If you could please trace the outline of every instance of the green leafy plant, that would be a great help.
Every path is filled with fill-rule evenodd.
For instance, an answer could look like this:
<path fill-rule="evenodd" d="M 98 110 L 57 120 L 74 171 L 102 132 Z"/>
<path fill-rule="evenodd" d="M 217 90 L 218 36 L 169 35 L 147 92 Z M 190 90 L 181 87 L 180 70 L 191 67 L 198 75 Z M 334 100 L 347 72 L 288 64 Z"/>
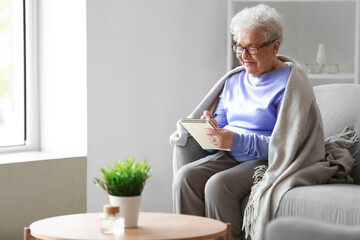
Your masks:
<path fill-rule="evenodd" d="M 111 195 L 116 196 L 136 196 L 141 195 L 147 179 L 151 176 L 150 173 L 150 168 L 147 163 L 147 160 L 144 160 L 137 164 L 135 162 L 135 158 L 126 157 L 124 161 L 116 160 L 115 166 L 108 165 L 108 169 L 101 168 L 101 172 L 103 173 L 103 179 L 97 178 L 93 179 L 93 183 L 101 187 Z"/>

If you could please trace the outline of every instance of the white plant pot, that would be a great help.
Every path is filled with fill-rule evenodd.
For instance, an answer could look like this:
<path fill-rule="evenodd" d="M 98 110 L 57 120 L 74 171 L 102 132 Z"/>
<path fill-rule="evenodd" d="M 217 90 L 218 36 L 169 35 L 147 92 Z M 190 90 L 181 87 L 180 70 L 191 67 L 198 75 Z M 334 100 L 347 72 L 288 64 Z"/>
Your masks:
<path fill-rule="evenodd" d="M 117 206 L 121 207 L 120 208 L 120 215 L 124 218 L 125 222 L 125 228 L 136 228 L 137 226 L 141 200 L 141 195 L 139 196 L 133 196 L 127 197 L 115 196 L 109 195 L 109 199 L 110 205 Z"/>

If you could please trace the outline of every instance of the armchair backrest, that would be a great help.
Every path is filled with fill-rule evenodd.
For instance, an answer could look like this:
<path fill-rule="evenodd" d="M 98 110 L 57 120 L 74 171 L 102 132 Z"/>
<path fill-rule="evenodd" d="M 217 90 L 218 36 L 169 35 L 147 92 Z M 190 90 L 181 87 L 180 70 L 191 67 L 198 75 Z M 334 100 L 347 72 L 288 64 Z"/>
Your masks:
<path fill-rule="evenodd" d="M 322 116 L 325 138 L 329 137 L 341 132 L 346 127 L 355 130 L 360 137 L 360 85 L 356 84 L 329 84 L 325 85 L 314 86 L 314 93 Z M 354 157 L 360 165 L 360 144 L 358 143 L 349 149 L 353 155 L 357 150 L 358 153 L 354 155 Z M 355 183 L 360 184 L 360 166 L 355 166 L 352 172 L 352 175 L 355 179 Z"/>

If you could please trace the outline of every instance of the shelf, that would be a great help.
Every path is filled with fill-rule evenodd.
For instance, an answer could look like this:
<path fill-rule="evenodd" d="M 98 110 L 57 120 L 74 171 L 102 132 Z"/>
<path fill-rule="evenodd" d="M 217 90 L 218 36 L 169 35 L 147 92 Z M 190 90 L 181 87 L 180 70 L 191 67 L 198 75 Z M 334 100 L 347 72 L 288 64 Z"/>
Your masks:
<path fill-rule="evenodd" d="M 311 79 L 322 80 L 320 79 L 329 80 L 335 79 L 342 80 L 353 80 L 354 78 L 354 73 L 352 72 L 343 72 L 345 73 L 328 74 L 329 73 L 312 74 L 308 74 L 309 78 Z"/>
<path fill-rule="evenodd" d="M 335 2 L 353 2 L 357 0 L 325 0 L 251 0 L 250 2 L 256 3 L 257 2 L 265 2 L 263 3 L 272 2 L 304 2 L 308 2 L 312 3 L 317 2 Z M 248 2 L 250 1 L 242 0 L 232 0 L 232 2 Z"/>

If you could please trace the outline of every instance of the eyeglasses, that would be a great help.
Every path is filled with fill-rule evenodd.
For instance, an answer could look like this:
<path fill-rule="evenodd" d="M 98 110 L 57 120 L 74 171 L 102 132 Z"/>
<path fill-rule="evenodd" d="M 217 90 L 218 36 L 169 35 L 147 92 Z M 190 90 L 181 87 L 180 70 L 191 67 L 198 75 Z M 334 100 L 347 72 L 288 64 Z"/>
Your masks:
<path fill-rule="evenodd" d="M 249 54 L 252 55 L 256 55 L 259 51 L 261 48 L 271 45 L 275 40 L 271 41 L 270 41 L 264 44 L 259 47 L 242 47 L 235 44 L 237 43 L 234 43 L 232 47 L 234 52 L 239 53 L 237 54 L 242 54 L 244 52 L 245 48 Z"/>

